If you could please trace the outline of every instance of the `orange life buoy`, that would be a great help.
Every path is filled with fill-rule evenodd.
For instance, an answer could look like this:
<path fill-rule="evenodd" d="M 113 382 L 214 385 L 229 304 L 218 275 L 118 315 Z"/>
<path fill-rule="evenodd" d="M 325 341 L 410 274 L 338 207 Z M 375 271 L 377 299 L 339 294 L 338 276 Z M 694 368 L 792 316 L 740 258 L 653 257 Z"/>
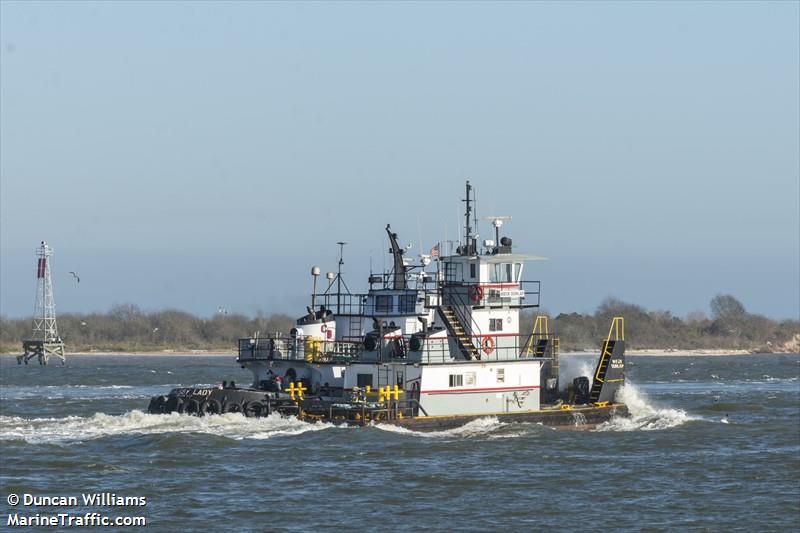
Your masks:
<path fill-rule="evenodd" d="M 471 285 L 468 291 L 469 296 L 473 303 L 477 303 L 481 301 L 483 297 L 484 293 L 483 288 L 479 285 Z"/>
<path fill-rule="evenodd" d="M 494 339 L 491 337 L 485 337 L 482 344 L 484 353 L 487 355 L 491 354 L 494 350 L 495 344 Z"/>

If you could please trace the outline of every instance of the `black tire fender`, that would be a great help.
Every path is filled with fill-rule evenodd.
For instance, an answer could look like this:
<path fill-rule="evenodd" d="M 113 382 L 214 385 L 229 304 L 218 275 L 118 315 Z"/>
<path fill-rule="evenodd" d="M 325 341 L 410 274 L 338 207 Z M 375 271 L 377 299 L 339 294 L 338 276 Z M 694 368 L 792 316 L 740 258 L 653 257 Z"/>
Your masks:
<path fill-rule="evenodd" d="M 218 400 L 214 399 L 208 399 L 202 404 L 201 409 L 202 414 L 222 414 L 222 408 L 221 404 Z"/>
<path fill-rule="evenodd" d="M 259 417 L 263 416 L 268 415 L 268 409 L 266 405 L 262 402 L 258 400 L 248 402 L 244 405 L 243 409 L 243 413 L 248 417 Z"/>
<path fill-rule="evenodd" d="M 183 404 L 183 408 L 181 412 L 188 414 L 192 414 L 196 415 L 200 414 L 201 403 L 198 399 L 194 398 L 190 398 Z"/>
<path fill-rule="evenodd" d="M 226 413 L 241 413 L 242 411 L 242 407 L 239 403 L 233 402 L 229 402 L 231 403 L 225 403 L 223 406 L 223 412 Z"/>

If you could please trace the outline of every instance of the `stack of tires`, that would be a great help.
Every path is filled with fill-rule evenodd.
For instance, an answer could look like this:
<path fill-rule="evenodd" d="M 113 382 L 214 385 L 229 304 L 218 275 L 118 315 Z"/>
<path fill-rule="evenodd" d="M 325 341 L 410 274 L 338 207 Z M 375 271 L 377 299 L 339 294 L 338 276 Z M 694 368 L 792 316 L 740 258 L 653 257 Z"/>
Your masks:
<path fill-rule="evenodd" d="M 148 407 L 148 414 L 163 414 L 176 413 L 199 416 L 229 413 L 241 413 L 247 417 L 259 417 L 268 416 L 271 412 L 270 404 L 258 400 L 238 402 L 232 401 L 223 403 L 213 398 L 202 399 L 192 397 L 183 399 L 173 395 L 152 397 Z"/>

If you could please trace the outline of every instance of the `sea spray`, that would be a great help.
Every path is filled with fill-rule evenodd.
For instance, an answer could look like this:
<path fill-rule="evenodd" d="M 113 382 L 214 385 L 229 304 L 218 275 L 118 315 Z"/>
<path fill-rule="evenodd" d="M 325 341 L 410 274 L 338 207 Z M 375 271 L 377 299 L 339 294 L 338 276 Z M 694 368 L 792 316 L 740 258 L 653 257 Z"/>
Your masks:
<path fill-rule="evenodd" d="M 500 422 L 496 417 L 491 416 L 487 416 L 470 421 L 461 426 L 446 430 L 420 432 L 389 424 L 378 424 L 374 426 L 380 430 L 395 433 L 405 434 L 428 438 L 445 438 L 449 437 L 466 438 L 473 438 L 488 435 L 507 425 L 508 424 Z"/>
<path fill-rule="evenodd" d="M 618 391 L 617 400 L 628 407 L 629 415 L 625 417 L 616 417 L 609 421 L 598 426 L 597 431 L 618 431 L 657 430 L 666 429 L 679 426 L 689 421 L 701 419 L 698 417 L 692 416 L 682 409 L 661 408 L 653 404 L 651 400 L 634 384 L 629 381 Z"/>
<path fill-rule="evenodd" d="M 206 417 L 199 417 L 179 414 L 151 415 L 135 410 L 122 415 L 111 415 L 100 413 L 87 417 L 70 416 L 61 418 L 28 418 L 0 416 L 0 440 L 22 440 L 29 443 L 63 444 L 125 435 L 140 434 L 196 433 L 226 437 L 234 440 L 253 439 L 263 439 L 284 435 L 292 435 L 335 427 L 331 424 L 305 422 L 293 417 L 282 417 L 276 414 L 262 418 L 246 418 L 239 414 L 232 413 Z"/>
<path fill-rule="evenodd" d="M 597 355 L 590 356 L 571 354 L 573 355 L 562 355 L 559 359 L 559 388 L 564 391 L 572 383 L 575 378 L 584 376 L 589 379 L 589 386 L 591 387 L 593 380 L 595 368 L 597 361 Z"/>

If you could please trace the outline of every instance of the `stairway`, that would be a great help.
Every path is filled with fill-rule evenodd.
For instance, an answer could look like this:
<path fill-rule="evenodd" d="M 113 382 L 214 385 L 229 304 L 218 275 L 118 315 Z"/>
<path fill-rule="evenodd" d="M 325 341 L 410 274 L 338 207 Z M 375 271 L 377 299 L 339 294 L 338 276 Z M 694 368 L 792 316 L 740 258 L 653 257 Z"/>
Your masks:
<path fill-rule="evenodd" d="M 467 335 L 461 322 L 457 317 L 452 307 L 446 306 L 440 306 L 438 309 L 448 332 L 456 341 L 463 356 L 467 359 L 480 359 L 480 352 L 474 345 L 469 335 Z"/>
<path fill-rule="evenodd" d="M 625 342 L 622 340 L 606 340 L 603 342 L 601 355 L 596 368 L 592 385 L 589 396 L 589 404 L 607 401 L 614 401 L 614 397 L 617 390 L 624 381 L 624 356 Z M 614 365 L 610 365 L 612 359 L 616 361 Z"/>

